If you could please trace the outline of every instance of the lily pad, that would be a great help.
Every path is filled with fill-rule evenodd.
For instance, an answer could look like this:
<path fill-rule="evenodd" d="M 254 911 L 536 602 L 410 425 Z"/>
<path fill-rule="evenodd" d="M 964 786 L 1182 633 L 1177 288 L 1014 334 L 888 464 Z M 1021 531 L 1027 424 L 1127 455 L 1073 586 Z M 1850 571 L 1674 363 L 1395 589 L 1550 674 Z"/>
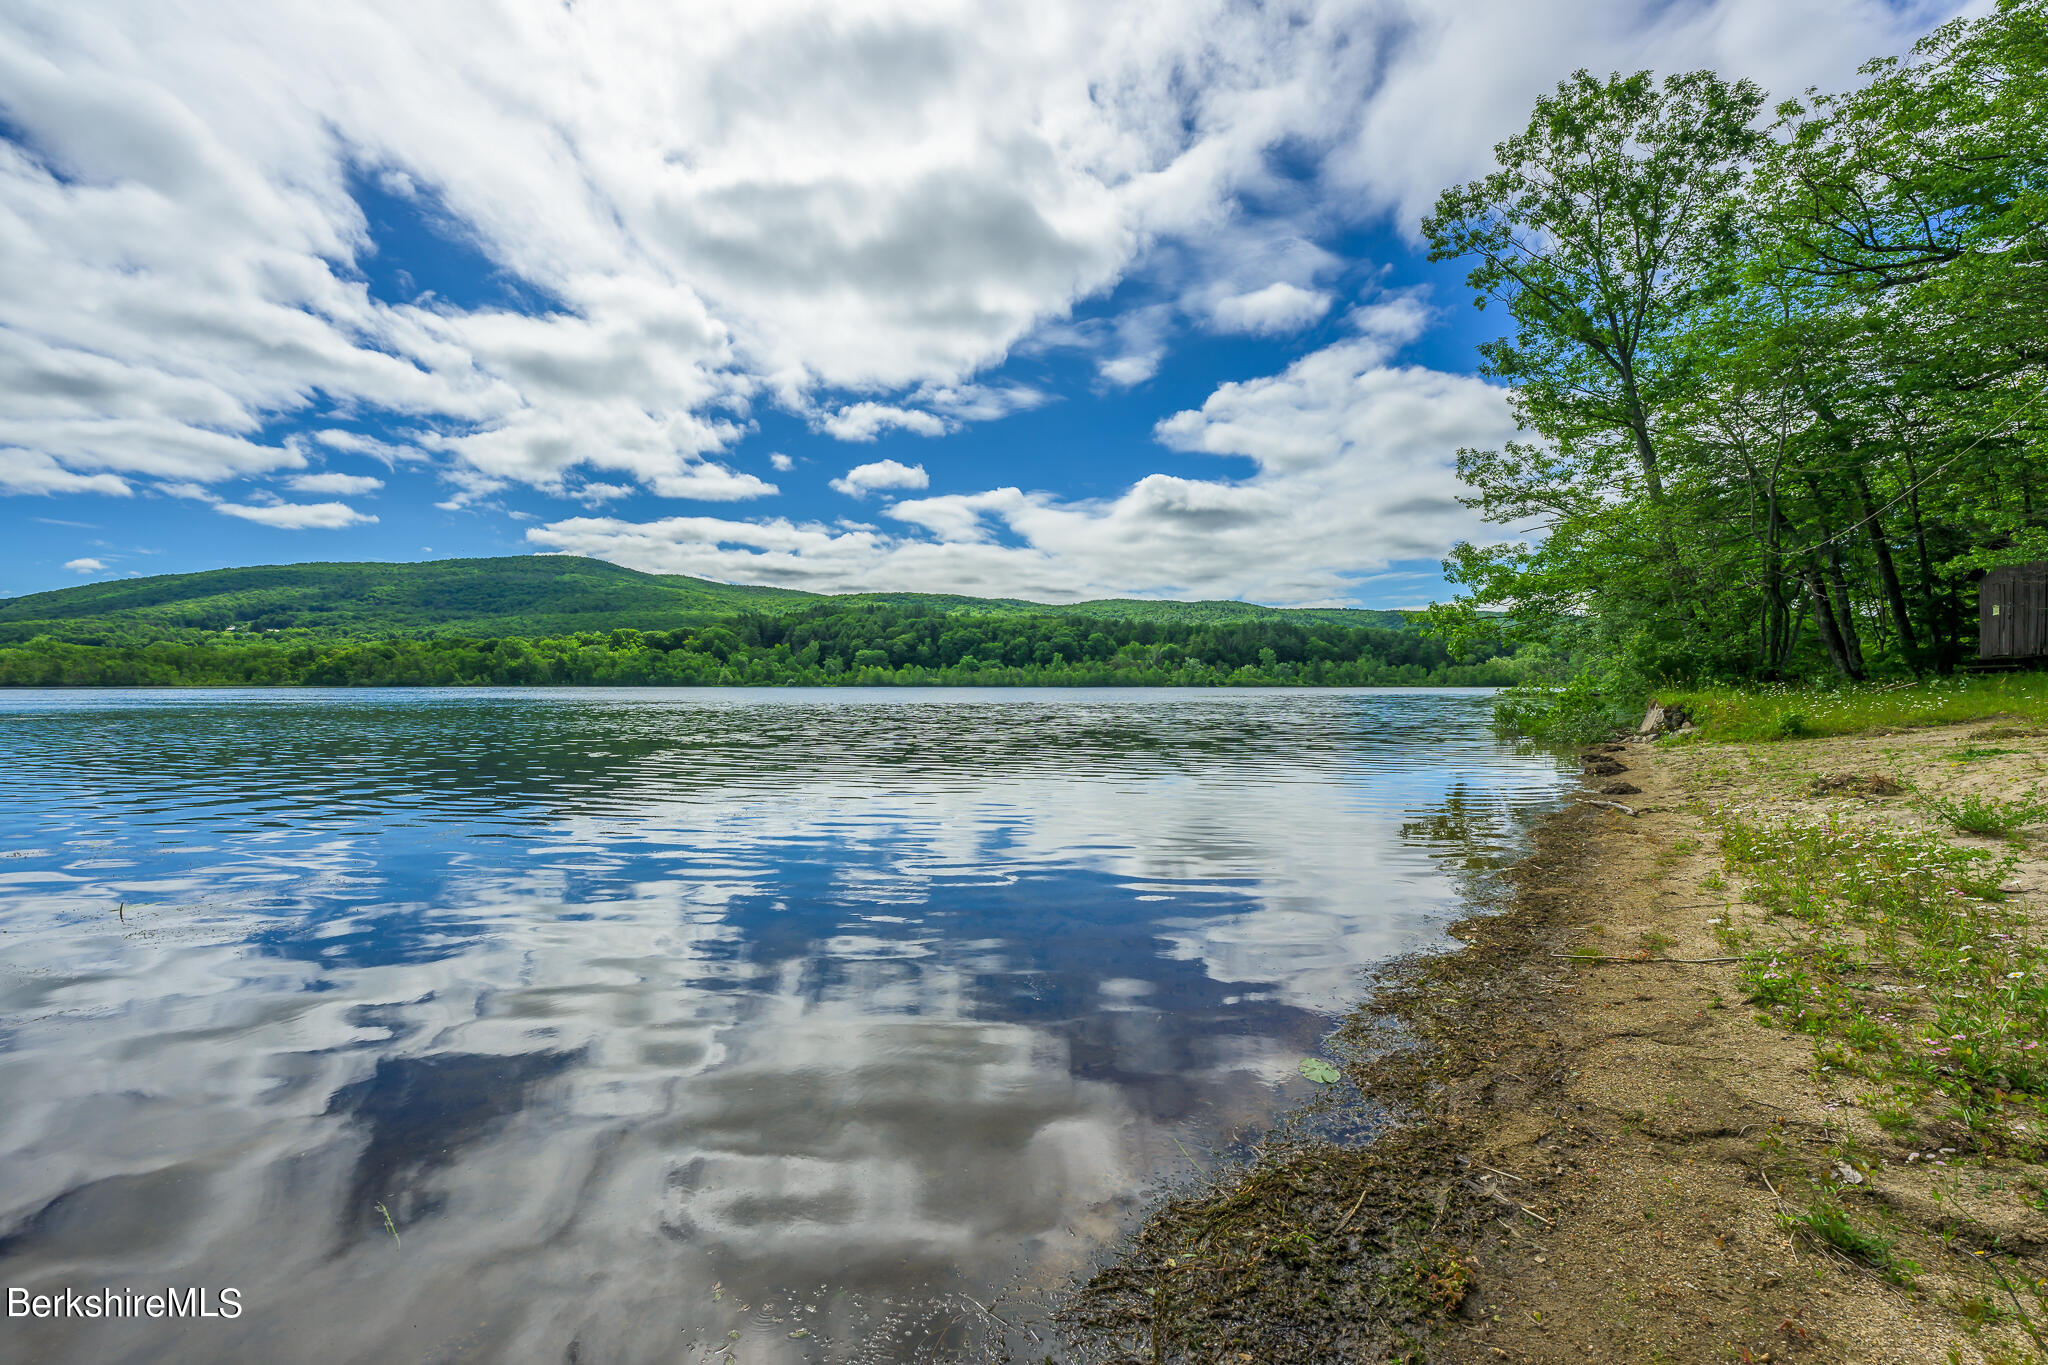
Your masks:
<path fill-rule="evenodd" d="M 1341 1074 L 1337 1068 L 1327 1061 L 1320 1058 L 1308 1058 L 1301 1062 L 1298 1069 L 1303 1076 L 1315 1083 L 1325 1085 L 1334 1083 L 1341 1079 Z"/>

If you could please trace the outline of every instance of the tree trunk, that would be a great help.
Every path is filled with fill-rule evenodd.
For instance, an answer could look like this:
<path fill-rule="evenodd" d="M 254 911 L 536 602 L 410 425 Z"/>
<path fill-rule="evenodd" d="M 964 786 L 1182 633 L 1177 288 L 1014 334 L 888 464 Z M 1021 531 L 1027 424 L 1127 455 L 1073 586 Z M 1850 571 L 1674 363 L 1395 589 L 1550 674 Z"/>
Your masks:
<path fill-rule="evenodd" d="M 1802 570 L 1801 576 L 1806 588 L 1814 619 L 1831 662 L 1841 675 L 1852 680 L 1861 680 L 1862 674 L 1860 666 L 1850 656 L 1818 572 L 1812 569 Z"/>
<path fill-rule="evenodd" d="M 1956 652 L 1953 641 L 1944 638 L 1942 627 L 1943 614 L 1937 595 L 1937 582 L 1918 493 L 1919 476 L 1916 462 L 1908 449 L 1903 451 L 1909 482 L 1906 504 L 1911 524 L 1920 578 L 1919 589 L 1935 670 L 1939 675 L 1946 676 L 1953 672 Z"/>
<path fill-rule="evenodd" d="M 1782 439 L 1767 488 L 1766 537 L 1766 580 L 1769 599 L 1775 611 L 1777 628 L 1772 647 L 1771 668 L 1774 674 L 1782 673 L 1788 663 L 1802 623 L 1791 620 L 1792 608 L 1786 599 L 1784 577 L 1784 561 L 1781 549 L 1783 538 L 1784 521 L 1779 506 L 1779 476 L 1785 456 Z"/>
<path fill-rule="evenodd" d="M 1838 644 L 1842 657 L 1840 665 L 1847 676 L 1862 677 L 1863 658 L 1860 640 L 1856 633 L 1848 600 L 1836 534 L 1831 528 L 1830 505 L 1818 479 L 1808 472 L 1803 478 L 1813 500 L 1819 549 L 1825 552 L 1815 556 L 1816 567 L 1808 570 L 1809 583 L 1815 593 L 1823 591 L 1821 579 L 1825 577 L 1825 587 L 1833 599 L 1828 621 L 1822 622 L 1823 637 L 1827 637 L 1831 626 L 1836 644 L 1830 646 L 1831 657 Z"/>
<path fill-rule="evenodd" d="M 1826 574 L 1845 651 L 1855 668 L 1856 676 L 1862 676 L 1867 661 L 1859 633 L 1854 621 L 1853 611 L 1846 587 L 1846 575 L 1838 544 L 1830 544 Z"/>
<path fill-rule="evenodd" d="M 1780 520 L 1773 492 L 1768 509 L 1764 588 L 1768 626 L 1765 660 L 1766 670 L 1775 676 L 1782 673 L 1788 662 L 1796 633 L 1791 620 L 1792 610 L 1786 596 L 1782 559 L 1779 549 Z"/>
<path fill-rule="evenodd" d="M 1661 506 L 1664 501 L 1664 494 L 1654 446 L 1649 435 L 1646 418 L 1639 415 L 1630 422 L 1631 435 L 1638 460 L 1652 504 Z"/>
<path fill-rule="evenodd" d="M 1853 470 L 1852 487 L 1866 535 L 1879 569 L 1879 576 L 1887 605 L 1905 662 L 1916 673 L 1920 671 L 1919 646 L 1890 549 L 1876 513 L 1864 470 L 1858 465 Z"/>

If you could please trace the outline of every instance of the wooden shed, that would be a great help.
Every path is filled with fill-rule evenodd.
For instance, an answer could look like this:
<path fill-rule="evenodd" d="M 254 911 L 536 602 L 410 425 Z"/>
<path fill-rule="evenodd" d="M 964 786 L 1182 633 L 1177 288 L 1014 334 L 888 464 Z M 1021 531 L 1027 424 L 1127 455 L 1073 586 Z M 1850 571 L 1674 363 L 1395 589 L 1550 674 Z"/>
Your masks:
<path fill-rule="evenodd" d="M 1980 659 L 1987 661 L 2048 659 L 2048 561 L 2028 565 L 2003 567 L 1990 571 L 1980 583 Z"/>

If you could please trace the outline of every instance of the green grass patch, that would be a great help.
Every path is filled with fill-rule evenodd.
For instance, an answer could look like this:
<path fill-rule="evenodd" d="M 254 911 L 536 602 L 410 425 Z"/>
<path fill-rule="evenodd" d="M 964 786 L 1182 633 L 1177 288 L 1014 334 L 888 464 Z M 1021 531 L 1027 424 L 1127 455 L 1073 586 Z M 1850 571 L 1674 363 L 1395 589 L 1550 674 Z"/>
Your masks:
<path fill-rule="evenodd" d="M 1895 1282 L 1909 1284 L 1913 1273 L 1921 1268 L 1916 1264 L 1897 1255 L 1895 1241 L 1858 1226 L 1838 1203 L 1823 1200 L 1803 1212 L 1780 1214 L 1781 1222 L 1791 1231 L 1808 1239 L 1814 1244 L 1877 1270 Z"/>
<path fill-rule="evenodd" d="M 1932 796 L 1922 799 L 1923 808 L 1961 832 L 1990 837 L 2012 838 L 2025 828 L 2048 819 L 2048 805 L 2035 794 L 2024 800 L 2002 801 L 1974 793 L 1955 798 Z"/>
<path fill-rule="evenodd" d="M 1879 728 L 1906 728 L 2013 718 L 2032 724 L 2048 723 L 2048 673 L 2029 672 L 1940 679 L 1904 686 L 1894 684 L 1829 687 L 1762 686 L 1749 688 L 1711 687 L 1678 691 L 1659 689 L 1655 697 L 1666 705 L 1682 705 L 1699 727 L 1698 738 L 1711 741 L 1756 742 L 1851 734 Z"/>
<path fill-rule="evenodd" d="M 1732 866 L 1751 879 L 1750 899 L 1775 915 L 1784 939 L 1762 947 L 1749 932 L 1741 973 L 1749 999 L 1770 1023 L 1813 1035 L 1821 1063 L 1890 1087 L 1894 1109 L 1924 1100 L 1946 1106 L 1941 1115 L 1983 1145 L 2027 1154 L 2039 1148 L 2040 1121 L 2048 1115 L 2048 953 L 2023 915 L 2003 904 L 1999 889 L 2017 860 L 1955 846 L 1931 833 L 1864 828 L 1832 819 L 1762 822 L 1727 814 L 1720 817 L 1723 850 Z"/>

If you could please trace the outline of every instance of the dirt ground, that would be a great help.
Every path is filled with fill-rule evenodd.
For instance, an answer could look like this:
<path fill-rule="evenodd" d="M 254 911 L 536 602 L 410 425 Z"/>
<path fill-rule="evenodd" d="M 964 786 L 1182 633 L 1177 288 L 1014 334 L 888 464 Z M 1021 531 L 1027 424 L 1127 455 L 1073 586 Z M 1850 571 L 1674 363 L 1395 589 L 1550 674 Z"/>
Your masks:
<path fill-rule="evenodd" d="M 1981 1302 L 2005 1297 L 1971 1253 L 1992 1240 L 2048 1275 L 2048 1216 L 2026 1202 L 2048 1171 L 2003 1160 L 1926 1159 L 1878 1126 L 1857 1102 L 1867 1085 L 1819 1066 L 1811 1038 L 1758 1024 L 1731 963 L 1554 962 L 1561 968 L 1549 988 L 1567 1001 L 1470 1088 L 1473 1159 L 1494 1189 L 1533 1212 L 1497 1221 L 1462 1309 L 1465 1326 L 1444 1336 L 1431 1357 L 1451 1361 L 1675 1361 L 2008 1362 L 2040 1358 L 2017 1325 L 1982 1321 Z M 1930 818 L 1900 789 L 2022 797 L 2048 777 L 2048 737 L 1973 726 L 1762 746 L 1630 746 L 1613 755 L 1640 793 L 1614 796 L 1637 814 L 1589 805 L 1563 818 L 1581 826 L 1576 857 L 1538 858 L 1520 888 L 1523 901 L 1547 901 L 1559 951 L 1703 959 L 1725 956 L 1712 921 L 1761 913 L 1740 902 L 1741 883 L 1714 891 L 1701 883 L 1726 872 L 1702 808 L 1733 802 L 1762 813 L 1832 813 L 1844 821 L 1922 824 Z M 1876 1158 L 1851 1196 L 1922 1267 L 1908 1288 L 1785 1232 L 1779 1196 L 1837 1174 L 1844 1141 Z M 2048 917 L 2048 869 L 2037 831 L 2010 883 L 2037 926 Z M 2006 845 L 1949 834 L 1955 842 L 2005 850 Z"/>
<path fill-rule="evenodd" d="M 1979 725 L 1765 745 L 1633 743 L 1590 751 L 1584 791 L 1539 830 L 1536 851 L 1512 872 L 1509 902 L 1456 928 L 1466 950 L 1409 963 L 1348 1026 L 1352 1080 L 1401 1122 L 1365 1148 L 1291 1148 L 1164 1208 L 1078 1297 L 1069 1319 L 1099 1344 L 1082 1359 L 1162 1362 L 1806 1362 L 2008 1364 L 2045 1359 L 2011 1308 L 2043 1327 L 2042 1302 L 2026 1285 L 2048 1279 L 2048 1169 L 1949 1142 L 1935 1118 L 1898 1137 L 1859 1103 L 1872 1086 L 1819 1062 L 1813 1037 L 1762 1023 L 1716 930 L 1768 921 L 1723 862 L 1710 812 L 1717 808 L 1932 827 L 1919 796 L 1976 791 L 2011 799 L 2048 787 L 2048 732 Z M 1893 1242 L 1906 1272 L 1889 1275 L 1787 1226 L 1821 1189 Z M 2021 855 L 2008 901 L 2048 932 L 2048 827 L 2017 843 L 1943 836 Z"/>

